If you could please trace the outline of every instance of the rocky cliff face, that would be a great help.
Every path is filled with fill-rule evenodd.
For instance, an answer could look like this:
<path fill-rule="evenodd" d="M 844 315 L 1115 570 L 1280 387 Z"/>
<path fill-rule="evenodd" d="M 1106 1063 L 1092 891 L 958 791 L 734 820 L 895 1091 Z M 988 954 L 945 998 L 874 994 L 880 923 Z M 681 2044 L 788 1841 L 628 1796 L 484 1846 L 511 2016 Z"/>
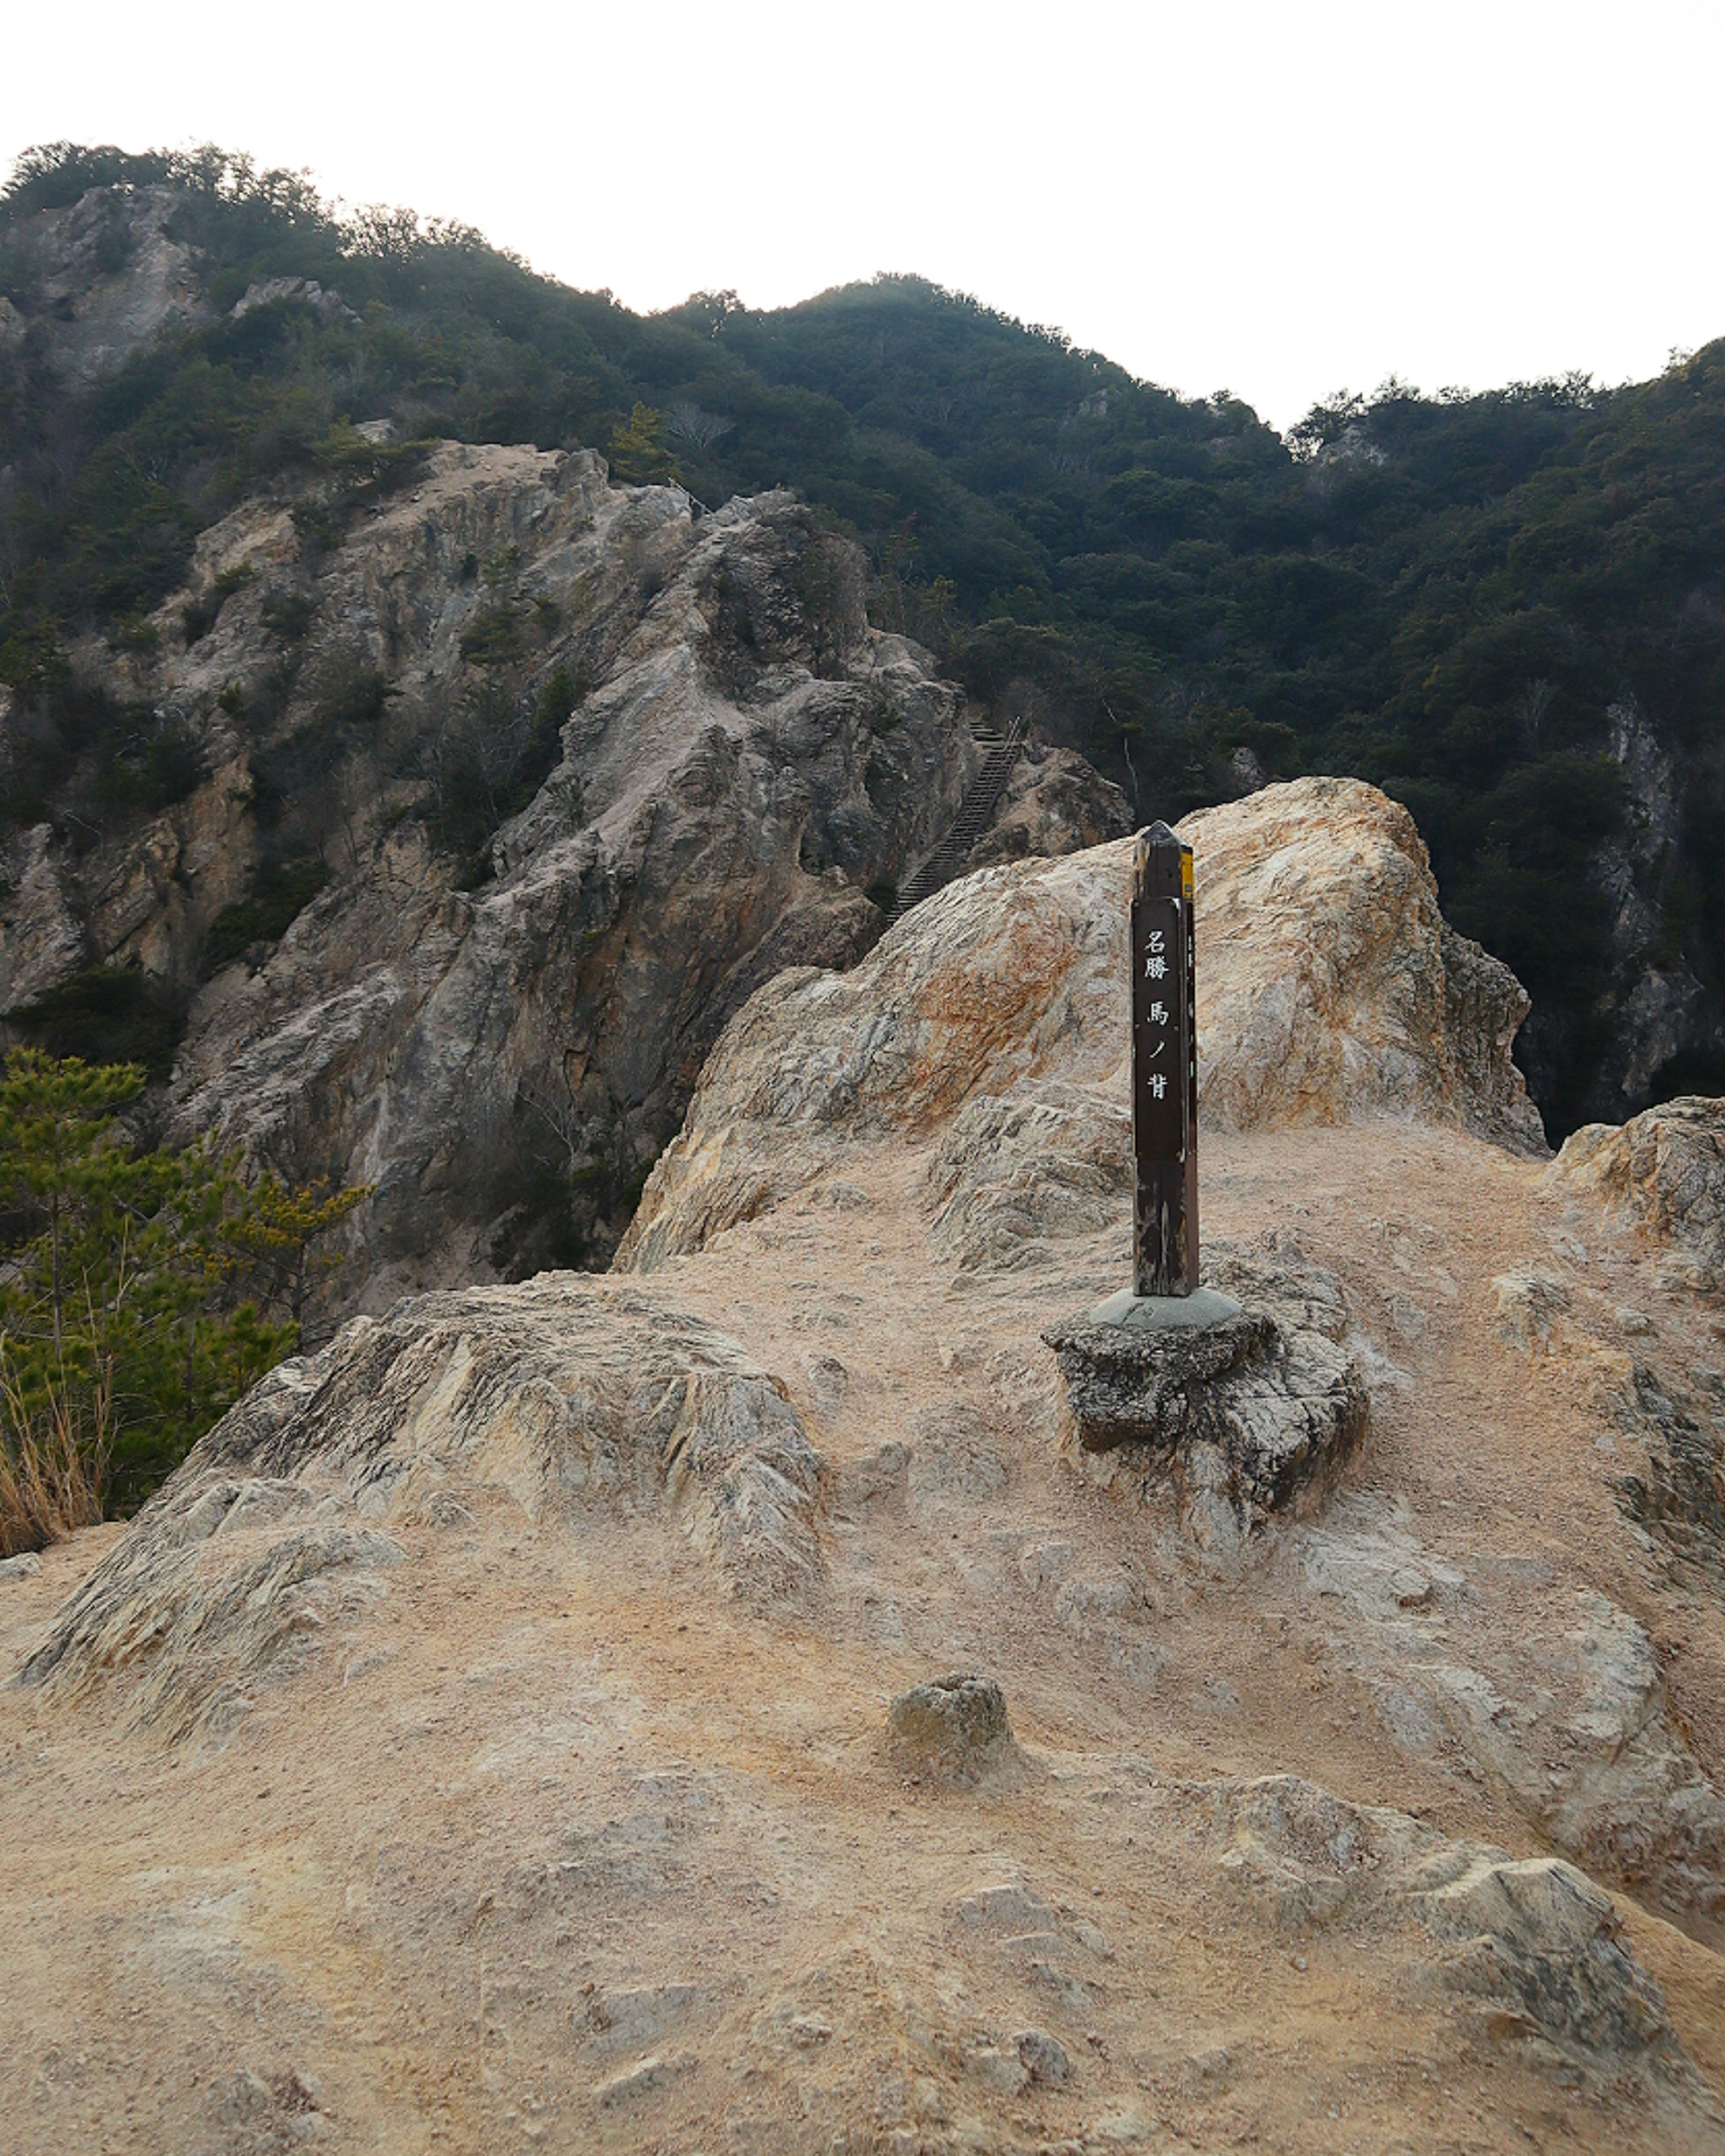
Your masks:
<path fill-rule="evenodd" d="M 1599 1011 L 1612 1014 L 1609 1031 L 1597 1044 L 1596 1076 L 1586 1096 L 1585 1111 L 1603 1120 L 1618 1120 L 1671 1093 L 1673 1083 L 1713 1089 L 1725 1070 L 1725 1009 L 1717 982 L 1706 978 L 1707 940 L 1695 937 L 1687 921 L 1712 880 L 1692 829 L 1697 798 L 1705 829 L 1707 767 L 1672 752 L 1646 712 L 1629 696 L 1608 711 L 1609 752 L 1621 773 L 1629 808 L 1624 834 L 1600 850 L 1594 875 L 1609 906 L 1609 946 L 1599 954 Z M 1561 1045 L 1558 1029 L 1538 1019 L 1528 1027 L 1528 1066 L 1538 1085 Z"/>
<path fill-rule="evenodd" d="M 41 213 L 33 220 L 11 267 L 30 290 L 28 312 L 0 297 L 0 357 L 13 351 L 30 353 L 65 388 L 87 389 L 118 370 L 167 331 L 211 317 L 195 250 L 169 231 L 182 203 L 177 190 L 164 186 L 126 189 L 94 188 L 72 206 Z"/>
<path fill-rule="evenodd" d="M 882 899 L 947 828 L 976 759 L 959 698 L 915 646 L 867 629 L 860 558 L 783 494 L 736 504 L 698 521 L 676 489 L 613 490 L 593 455 L 447 446 L 341 526 L 326 506 L 249 505 L 203 536 L 191 586 L 155 617 L 157 649 L 117 660 L 89 649 L 80 661 L 111 693 L 177 729 L 206 775 L 187 798 L 120 835 L 81 849 L 75 824 L 40 824 L 15 838 L 0 929 L 0 998 L 13 1010 L 90 963 L 135 968 L 187 1017 L 166 1111 L 175 1138 L 208 1133 L 288 1173 L 373 1184 L 353 1233 L 367 1307 L 416 1286 L 607 1254 L 649 1162 L 676 1128 L 704 1055 L 733 1009 L 783 966 L 845 966 L 879 934 Z M 1069 843 L 1117 811 L 1063 764 L 1057 803 L 1015 802 L 1017 843 Z"/>

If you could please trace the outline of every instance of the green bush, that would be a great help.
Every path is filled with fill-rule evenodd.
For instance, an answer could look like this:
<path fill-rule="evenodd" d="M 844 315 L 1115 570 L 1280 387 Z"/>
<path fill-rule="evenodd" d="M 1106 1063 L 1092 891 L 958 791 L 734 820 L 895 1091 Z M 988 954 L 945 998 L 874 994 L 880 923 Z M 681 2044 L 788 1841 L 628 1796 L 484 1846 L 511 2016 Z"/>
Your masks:
<path fill-rule="evenodd" d="M 8 1014 L 8 1026 L 50 1057 L 78 1059 L 92 1065 L 123 1063 L 138 1067 L 152 1081 L 167 1079 L 184 1028 L 184 1013 L 171 993 L 133 967 L 96 966 L 82 971 Z"/>
<path fill-rule="evenodd" d="M 283 643 L 297 643 L 307 631 L 316 609 L 316 601 L 311 595 L 283 588 L 275 588 L 264 595 L 261 608 L 263 621 L 272 635 Z"/>
<path fill-rule="evenodd" d="M 329 872 L 323 861 L 313 860 L 289 862 L 268 862 L 261 868 L 248 897 L 222 910 L 210 925 L 203 949 L 203 972 L 208 978 L 234 960 L 280 941 L 295 919 L 327 883 Z"/>
<path fill-rule="evenodd" d="M 471 664 L 490 666 L 511 665 L 521 657 L 523 648 L 522 624 L 513 608 L 506 605 L 483 612 L 462 635 L 459 647 L 462 657 Z"/>
<path fill-rule="evenodd" d="M 312 1247 L 361 1200 L 363 1191 L 296 1190 L 269 1175 L 248 1191 L 228 1161 L 199 1146 L 176 1154 L 139 1146 L 125 1121 L 146 1081 L 136 1065 L 94 1065 L 14 1050 L 0 1075 L 0 1554 L 77 1524 L 102 1487 L 122 1511 L 136 1505 L 242 1392 L 295 1343 L 309 1290 L 321 1263 Z"/>

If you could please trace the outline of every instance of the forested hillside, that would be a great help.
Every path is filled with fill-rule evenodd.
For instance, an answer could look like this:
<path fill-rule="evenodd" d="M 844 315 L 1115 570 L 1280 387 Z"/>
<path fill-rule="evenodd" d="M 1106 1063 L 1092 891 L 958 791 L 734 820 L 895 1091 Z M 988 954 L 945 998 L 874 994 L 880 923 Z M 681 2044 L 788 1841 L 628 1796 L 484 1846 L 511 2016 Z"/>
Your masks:
<path fill-rule="evenodd" d="M 619 480 L 678 479 L 702 505 L 779 482 L 796 488 L 870 552 L 875 621 L 914 633 L 982 700 L 1018 706 L 1122 781 L 1143 815 L 1175 815 L 1269 775 L 1325 770 L 1368 777 L 1410 804 L 1428 840 L 1450 918 L 1513 964 L 1536 999 L 1522 1055 L 1553 1134 L 1681 1089 L 1725 1090 L 1725 346 L 1712 344 L 1649 383 L 1608 392 L 1579 378 L 1430 398 L 1393 384 L 1316 409 L 1284 439 L 1227 393 L 1187 401 L 1040 330 L 910 277 L 885 278 L 769 314 L 711 294 L 655 318 L 542 280 L 470 232 L 378 213 L 339 223 L 305 181 L 218 154 L 139 157 L 58 146 L 26 157 L 0 199 L 0 692 L 10 690 L 5 814 L 106 823 L 198 783 L 172 716 L 126 709 L 89 685 L 80 639 L 147 637 L 146 613 L 184 580 L 195 534 L 248 494 L 290 494 L 302 530 L 332 548 L 367 504 L 411 478 L 430 439 L 598 446 Z M 167 297 L 148 336 L 77 344 L 78 276 L 120 289 L 146 248 Z"/>

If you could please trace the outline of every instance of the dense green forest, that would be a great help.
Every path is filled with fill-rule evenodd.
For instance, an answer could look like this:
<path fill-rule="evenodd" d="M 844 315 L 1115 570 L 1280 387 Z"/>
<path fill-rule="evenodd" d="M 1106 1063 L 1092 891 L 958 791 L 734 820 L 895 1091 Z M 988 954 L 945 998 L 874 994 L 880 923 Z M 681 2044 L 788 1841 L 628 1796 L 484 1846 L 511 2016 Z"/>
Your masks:
<path fill-rule="evenodd" d="M 416 442 L 439 436 L 600 447 L 620 480 L 678 479 L 702 505 L 778 483 L 797 488 L 870 552 L 876 622 L 916 634 L 983 700 L 1029 709 L 1045 735 L 1076 744 L 1128 788 L 1141 814 L 1174 816 L 1230 791 L 1230 755 L 1244 746 L 1275 776 L 1324 770 L 1367 776 L 1410 804 L 1430 844 L 1450 918 L 1513 964 L 1536 998 L 1524 1057 L 1554 1133 L 1599 1111 L 1609 969 L 1684 960 L 1711 992 L 1725 976 L 1725 342 L 1677 360 L 1655 382 L 1608 391 L 1580 377 L 1427 397 L 1394 382 L 1317 408 L 1284 439 L 1229 393 L 1183 399 L 1043 330 L 912 277 L 884 277 L 770 314 L 709 294 L 651 318 L 546 280 L 471 231 L 380 212 L 337 221 L 306 181 L 220 153 L 136 156 L 59 146 L 27 156 L 0 198 L 0 289 L 27 328 L 44 306 L 32 219 L 100 186 L 113 190 L 110 270 L 125 265 L 127 188 L 173 187 L 176 234 L 201 251 L 207 314 L 83 394 L 59 387 L 28 333 L 0 357 L 0 679 L 50 711 L 32 767 L 13 775 L 12 816 L 40 808 L 61 761 L 112 733 L 116 807 L 190 783 L 172 739 L 137 737 L 77 682 L 64 653 L 80 630 L 123 641 L 183 576 L 194 534 L 248 492 L 291 489 L 327 520 L 411 470 Z M 1603 844 L 1635 838 L 1638 808 L 1611 753 L 1612 713 L 1641 712 L 1681 773 L 1683 843 L 1651 865 L 1658 931 L 1643 950 L 1612 952 L 1610 904 L 1594 866 Z M 293 298 L 231 316 L 247 288 L 274 277 L 316 280 L 341 306 Z M 1704 1046 L 1655 1085 L 1725 1087 L 1725 1065 Z M 396 428 L 386 447 L 354 431 L 382 417 Z"/>

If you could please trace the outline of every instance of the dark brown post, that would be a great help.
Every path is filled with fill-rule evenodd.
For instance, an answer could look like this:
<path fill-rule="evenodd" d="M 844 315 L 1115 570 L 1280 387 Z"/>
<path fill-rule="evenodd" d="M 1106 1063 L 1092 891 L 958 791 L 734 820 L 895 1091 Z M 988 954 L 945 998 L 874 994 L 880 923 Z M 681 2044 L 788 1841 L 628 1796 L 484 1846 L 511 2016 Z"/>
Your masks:
<path fill-rule="evenodd" d="M 1192 852 L 1163 822 L 1138 833 L 1134 852 L 1131 925 L 1133 1129 L 1137 1175 L 1134 1291 L 1138 1296 L 1189 1296 L 1199 1286 L 1197 1079 Z"/>

